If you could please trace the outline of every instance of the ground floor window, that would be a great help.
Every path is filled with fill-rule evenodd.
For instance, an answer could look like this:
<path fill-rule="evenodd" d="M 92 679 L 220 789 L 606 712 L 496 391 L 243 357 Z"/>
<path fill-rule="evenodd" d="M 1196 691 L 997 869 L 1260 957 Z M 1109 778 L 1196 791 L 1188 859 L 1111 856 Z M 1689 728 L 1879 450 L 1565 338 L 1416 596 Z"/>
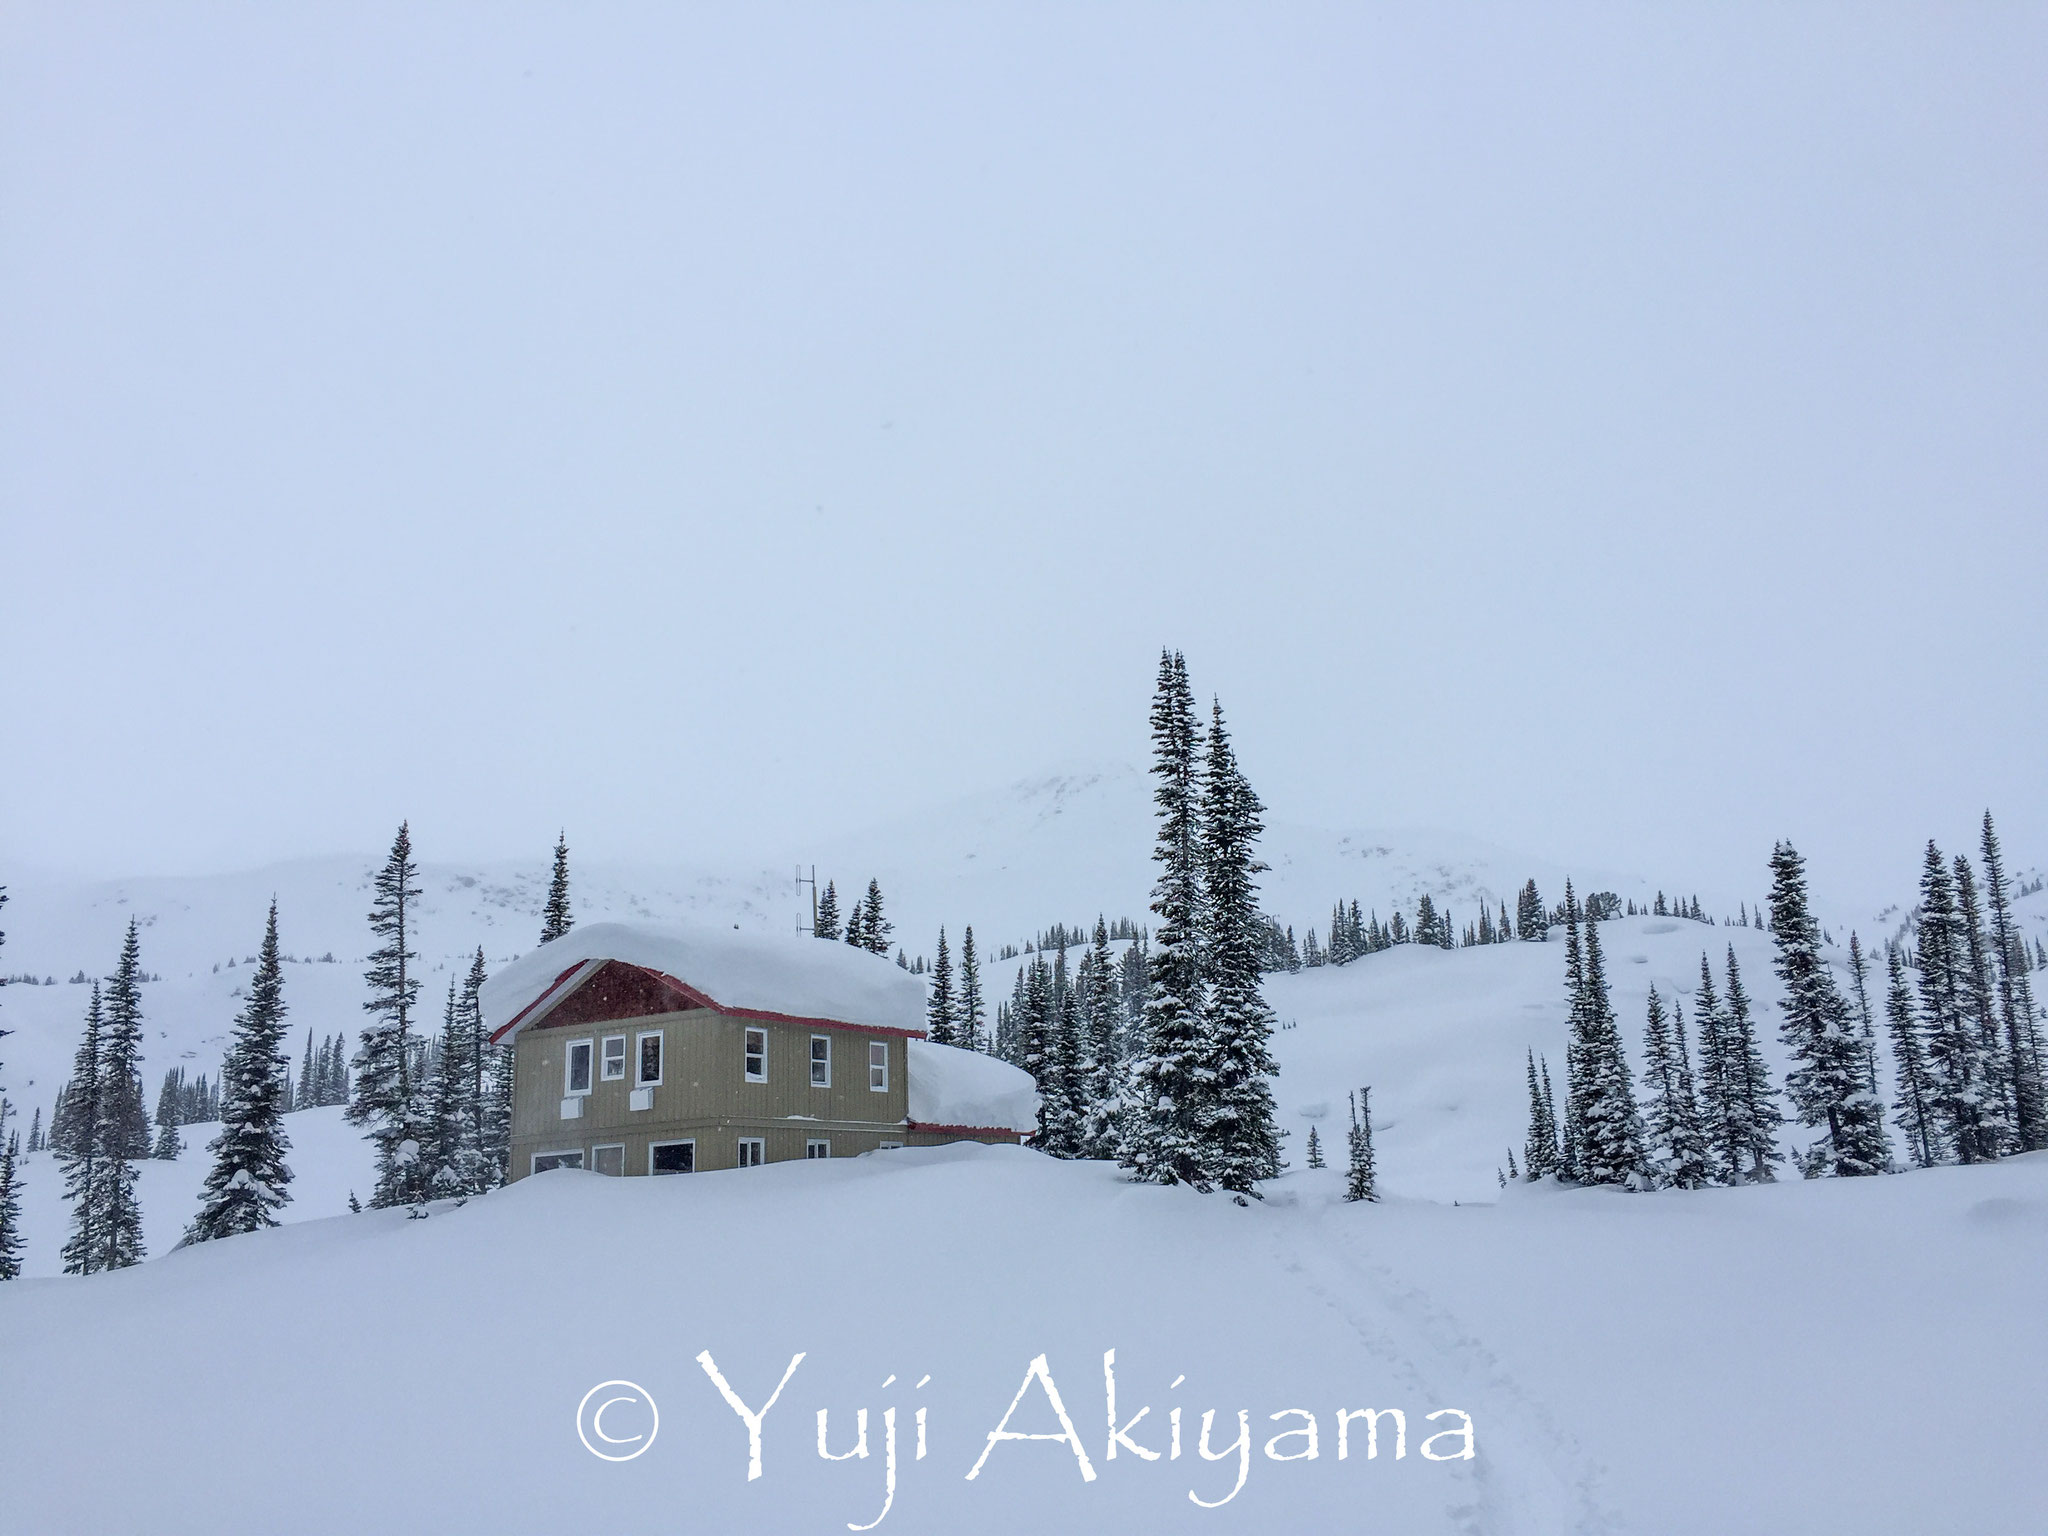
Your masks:
<path fill-rule="evenodd" d="M 743 1168 L 761 1166 L 765 1160 L 765 1142 L 759 1138 L 739 1138 L 737 1143 L 738 1157 L 738 1166 Z"/>
<path fill-rule="evenodd" d="M 584 1156 L 580 1150 L 533 1154 L 532 1172 L 536 1174 L 559 1168 L 582 1169 Z"/>
<path fill-rule="evenodd" d="M 649 1172 L 654 1175 L 687 1173 L 694 1172 L 694 1141 L 680 1141 L 668 1143 L 659 1143 L 651 1146 L 649 1156 Z"/>
<path fill-rule="evenodd" d="M 899 1141 L 882 1141 L 878 1143 L 877 1150 L 883 1150 L 899 1149 L 904 1145 Z"/>
<path fill-rule="evenodd" d="M 598 1174 L 610 1176 L 621 1176 L 624 1172 L 625 1149 L 622 1144 L 594 1147 L 592 1154 L 592 1168 Z"/>
<path fill-rule="evenodd" d="M 831 1155 L 831 1145 L 828 1139 L 809 1139 L 806 1143 L 805 1159 L 829 1159 Z"/>

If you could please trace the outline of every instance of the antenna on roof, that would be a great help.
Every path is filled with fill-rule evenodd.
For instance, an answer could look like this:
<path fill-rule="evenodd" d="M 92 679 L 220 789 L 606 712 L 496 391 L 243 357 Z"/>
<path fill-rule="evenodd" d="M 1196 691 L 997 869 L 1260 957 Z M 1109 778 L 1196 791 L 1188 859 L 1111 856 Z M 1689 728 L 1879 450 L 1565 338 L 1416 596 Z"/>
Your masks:
<path fill-rule="evenodd" d="M 806 875 L 802 865 L 797 865 L 795 881 L 801 903 L 805 886 L 809 886 L 809 924 L 804 923 L 800 913 L 797 931 L 800 936 L 816 936 L 817 894 L 815 876 L 815 865 L 811 867 L 810 873 Z"/>

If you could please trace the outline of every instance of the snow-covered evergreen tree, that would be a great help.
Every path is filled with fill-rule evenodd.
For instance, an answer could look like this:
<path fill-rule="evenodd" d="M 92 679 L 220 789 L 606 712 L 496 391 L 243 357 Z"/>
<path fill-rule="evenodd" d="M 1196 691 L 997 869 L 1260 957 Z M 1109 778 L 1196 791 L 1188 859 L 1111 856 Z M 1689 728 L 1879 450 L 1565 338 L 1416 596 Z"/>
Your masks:
<path fill-rule="evenodd" d="M 420 983 L 410 968 L 417 957 L 411 947 L 411 907 L 420 894 L 407 824 L 402 823 L 387 861 L 375 878 L 369 926 L 379 945 L 370 956 L 365 977 L 372 995 L 363 1005 L 372 1022 L 363 1030 L 354 1063 L 354 1093 L 347 1112 L 349 1123 L 366 1128 L 376 1150 L 377 1179 L 370 1202 L 372 1208 L 411 1204 L 426 1197 L 424 1161 L 419 1157 L 420 1113 L 418 1085 L 415 1081 L 410 1022 Z"/>
<path fill-rule="evenodd" d="M 869 952 L 886 957 L 889 953 L 893 924 L 884 915 L 883 896 L 877 879 L 872 878 L 859 914 L 859 944 Z"/>
<path fill-rule="evenodd" d="M 1099 914 L 1091 945 L 1082 958 L 1078 974 L 1081 1028 L 1080 1074 L 1082 1107 L 1077 1156 L 1099 1159 L 1114 1158 L 1117 1142 L 1116 1118 L 1120 1064 L 1117 1039 L 1122 1007 L 1106 923 Z"/>
<path fill-rule="evenodd" d="M 958 1044 L 966 1049 L 987 1050 L 989 1044 L 982 1027 L 985 1015 L 979 963 L 972 926 L 968 924 L 963 930 L 960 970 L 959 1037 Z"/>
<path fill-rule="evenodd" d="M 1321 1169 L 1325 1167 L 1325 1160 L 1322 1153 L 1316 1126 L 1311 1122 L 1306 1147 L 1307 1166 L 1311 1169 Z"/>
<path fill-rule="evenodd" d="M 1788 841 L 1774 846 L 1772 859 L 1771 924 L 1776 950 L 1774 969 L 1785 991 L 1781 1037 L 1794 1064 L 1787 1078 L 1787 1089 L 1804 1125 L 1828 1128 L 1825 1169 L 1836 1177 L 1884 1173 L 1890 1164 L 1881 1103 L 1867 1086 L 1862 1047 L 1848 1004 L 1837 988 L 1821 950 L 1822 938 L 1809 908 L 1803 859 Z"/>
<path fill-rule="evenodd" d="M 1124 1083 L 1119 1160 L 1138 1180 L 1207 1185 L 1201 1126 L 1205 1085 L 1200 1080 L 1203 994 L 1201 962 L 1202 923 L 1195 709 L 1182 656 L 1162 651 L 1157 691 L 1151 714 L 1154 791 L 1158 817 L 1153 895 L 1150 907 L 1157 920 L 1152 939 L 1146 1000 Z"/>
<path fill-rule="evenodd" d="M 1539 1082 L 1536 1059 L 1532 1049 L 1526 1052 L 1528 1090 L 1530 1098 L 1529 1121 L 1522 1164 L 1525 1177 L 1532 1182 L 1558 1171 L 1560 1161 L 1554 1112 L 1547 1086 L 1547 1062 L 1543 1082 Z"/>
<path fill-rule="evenodd" d="M 290 1144 L 282 1118 L 289 1101 L 290 1059 L 285 1049 L 285 1013 L 276 903 L 272 901 L 256 968 L 222 1068 L 222 1130 L 208 1146 L 214 1160 L 202 1190 L 200 1211 L 185 1232 L 185 1242 L 205 1241 L 277 1226 L 275 1212 L 288 1202 L 292 1172 L 284 1160 Z"/>
<path fill-rule="evenodd" d="M 1264 807 L 1241 772 L 1219 703 L 1212 705 L 1212 721 L 1203 763 L 1200 844 L 1204 937 L 1202 964 L 1205 995 L 1197 1056 L 1197 1077 L 1203 1088 L 1200 1124 L 1206 1180 L 1238 1195 L 1254 1194 L 1257 1180 L 1278 1176 L 1280 1150 L 1271 1080 L 1279 1071 L 1270 1049 L 1274 1018 L 1261 992 L 1262 918 L 1257 905 L 1257 875 L 1267 867 L 1255 856 Z"/>
<path fill-rule="evenodd" d="M 139 925 L 131 918 L 115 972 L 108 982 L 101 1039 L 93 1177 L 97 1187 L 95 1198 L 100 1270 L 120 1269 L 138 1263 L 145 1255 L 137 1188 L 139 1173 L 133 1161 L 149 1156 L 150 1138 L 140 1073 L 142 1027 Z"/>
<path fill-rule="evenodd" d="M 834 882 L 828 879 L 825 891 L 817 898 L 813 926 L 813 936 L 822 940 L 836 941 L 841 938 L 839 903 Z"/>
<path fill-rule="evenodd" d="M 2013 918 L 1999 841 L 1988 808 L 1982 822 L 1980 851 L 1984 872 L 1984 892 L 1990 920 L 1990 942 L 1995 962 L 1997 1007 L 2009 1075 L 2014 1140 L 2021 1151 L 2048 1148 L 2048 1082 L 2044 1082 L 2042 1052 L 2029 979 L 2025 943 Z"/>
<path fill-rule="evenodd" d="M 514 1048 L 510 1043 L 500 1046 L 486 1045 L 488 1074 L 482 1104 L 480 1163 L 480 1181 L 488 1188 L 496 1188 L 508 1178 L 514 1081 Z"/>
<path fill-rule="evenodd" d="M 1645 1085 L 1647 1093 L 1642 1112 L 1650 1170 L 1663 1186 L 1694 1189 L 1707 1182 L 1707 1151 L 1701 1131 L 1690 1066 L 1683 1041 L 1682 1014 L 1667 1018 L 1660 994 L 1652 984 L 1648 997 L 1645 1032 Z"/>
<path fill-rule="evenodd" d="M 421 1144 L 427 1190 L 433 1198 L 461 1197 L 482 1192 L 481 1152 L 475 1134 L 480 1124 L 480 1105 L 476 1102 L 478 1055 L 463 1009 L 457 979 L 451 974 L 444 1009 L 443 1026 L 435 1049 Z"/>
<path fill-rule="evenodd" d="M 21 1218 L 20 1140 L 18 1132 L 7 1133 L 6 1122 L 11 1106 L 4 1098 L 0 1098 L 0 1282 L 20 1277 L 23 1246 Z"/>
<path fill-rule="evenodd" d="M 942 925 L 939 933 L 928 992 L 927 1021 L 927 1037 L 932 1043 L 949 1046 L 958 1045 L 958 1031 L 953 983 L 953 968 L 946 932 Z"/>
<path fill-rule="evenodd" d="M 1530 878 L 1519 893 L 1514 928 L 1518 940 L 1541 941 L 1547 937 L 1547 915 L 1534 880 Z"/>
<path fill-rule="evenodd" d="M 563 936 L 571 930 L 574 922 L 569 890 L 568 853 L 565 831 L 559 833 L 554 852 L 550 886 L 543 913 L 543 925 L 539 942 L 545 944 Z"/>
<path fill-rule="evenodd" d="M 1633 1096 L 1632 1081 L 1612 1011 L 1595 924 L 1581 926 L 1582 911 L 1568 879 L 1561 917 L 1566 933 L 1565 948 L 1568 1012 L 1567 1095 L 1561 1172 L 1568 1178 L 1584 1183 L 1626 1185 L 1642 1175 L 1644 1160 L 1641 1127 Z"/>
<path fill-rule="evenodd" d="M 64 1273 L 91 1274 L 100 1268 L 101 1213 L 98 1206 L 99 1186 L 96 1176 L 99 1154 L 97 1133 L 102 1065 L 103 1001 L 100 983 L 93 981 L 81 1041 L 75 1053 L 73 1071 L 53 1117 L 51 1137 L 63 1162 L 63 1197 L 71 1204 L 70 1233 L 61 1251 Z"/>
<path fill-rule="evenodd" d="M 184 1146 L 176 1120 L 159 1118 L 151 1152 L 152 1160 L 175 1161 L 183 1154 Z"/>
<path fill-rule="evenodd" d="M 1369 1086 L 1350 1096 L 1351 1127 L 1349 1133 L 1345 1200 L 1352 1202 L 1377 1200 L 1375 1159 L 1371 1136 Z"/>
<path fill-rule="evenodd" d="M 1887 1025 L 1892 1039 L 1898 1091 L 1893 1103 L 1894 1123 L 1906 1138 L 1909 1156 L 1921 1168 L 1933 1166 L 1942 1156 L 1941 1130 L 1934 1114 L 1932 1085 L 1912 993 L 1898 946 L 1887 945 L 1888 985 L 1886 1004 Z"/>
<path fill-rule="evenodd" d="M 1784 1160 L 1775 1138 L 1784 1118 L 1763 1057 L 1757 1030 L 1732 944 L 1725 954 L 1726 994 L 1721 1017 L 1721 1066 L 1727 1077 L 1727 1133 L 1733 1153 L 1729 1166 L 1732 1178 L 1754 1182 L 1773 1181 L 1776 1165 Z M 1701 1007 L 1707 1003 L 1711 977 L 1703 954 Z"/>
<path fill-rule="evenodd" d="M 1981 1036 L 1969 1016 L 1964 970 L 1964 938 L 1949 864 L 1930 839 L 1923 865 L 1918 955 L 1919 989 L 1933 1108 L 1945 1142 L 1961 1163 L 1990 1161 L 1998 1156 L 1997 1084 L 1993 1083 Z"/>
<path fill-rule="evenodd" d="M 1991 1091 L 1987 1096 L 1989 1131 L 2000 1151 L 2017 1150 L 2017 1118 L 2011 1069 L 1997 1015 L 1993 958 L 1987 946 L 1973 868 L 1965 857 L 1958 854 L 1953 860 L 1957 906 L 1961 925 L 1960 972 L 1965 1012 L 1978 1034 L 1980 1052 Z"/>

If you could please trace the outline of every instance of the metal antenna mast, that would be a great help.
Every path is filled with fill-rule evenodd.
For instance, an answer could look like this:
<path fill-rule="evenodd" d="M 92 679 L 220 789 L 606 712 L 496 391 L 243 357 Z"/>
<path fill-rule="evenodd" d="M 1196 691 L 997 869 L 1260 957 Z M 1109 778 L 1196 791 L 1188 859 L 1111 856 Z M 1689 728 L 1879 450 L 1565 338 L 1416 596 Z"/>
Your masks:
<path fill-rule="evenodd" d="M 814 864 L 807 876 L 802 865 L 797 865 L 795 880 L 800 903 L 803 897 L 804 887 L 809 886 L 809 924 L 805 924 L 800 913 L 797 931 L 800 935 L 816 936 L 817 906 L 817 896 Z"/>

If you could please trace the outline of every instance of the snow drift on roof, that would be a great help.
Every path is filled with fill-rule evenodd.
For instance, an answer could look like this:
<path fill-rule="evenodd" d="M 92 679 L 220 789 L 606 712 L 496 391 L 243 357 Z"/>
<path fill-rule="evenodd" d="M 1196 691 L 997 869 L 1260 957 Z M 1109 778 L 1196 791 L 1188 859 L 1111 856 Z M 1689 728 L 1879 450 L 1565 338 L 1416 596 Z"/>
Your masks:
<path fill-rule="evenodd" d="M 597 923 L 579 927 L 513 961 L 488 979 L 480 993 L 485 1026 L 493 1032 L 505 1026 L 551 987 L 564 970 L 585 960 L 616 960 L 660 972 L 700 992 L 721 1007 L 900 1030 L 923 1031 L 925 985 L 891 961 L 843 943 L 698 925 L 655 928 L 622 923 Z"/>
<path fill-rule="evenodd" d="M 1031 1076 L 1019 1068 L 984 1053 L 913 1039 L 908 1044 L 908 1119 L 914 1124 L 938 1126 L 967 1126 L 1028 1132 L 1035 1130 L 1039 1096 Z"/>

